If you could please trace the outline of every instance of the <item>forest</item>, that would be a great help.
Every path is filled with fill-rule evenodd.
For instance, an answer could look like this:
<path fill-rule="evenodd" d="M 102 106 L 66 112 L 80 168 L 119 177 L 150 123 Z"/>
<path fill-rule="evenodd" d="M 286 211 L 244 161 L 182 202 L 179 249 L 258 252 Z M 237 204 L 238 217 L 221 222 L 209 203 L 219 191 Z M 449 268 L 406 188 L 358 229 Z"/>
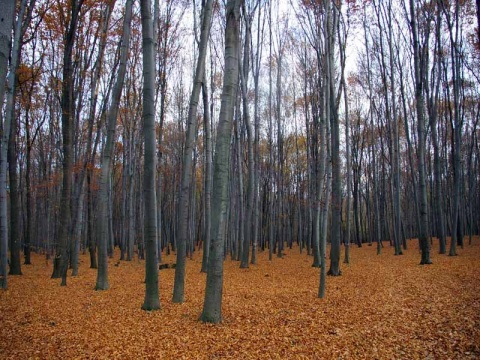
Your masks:
<path fill-rule="evenodd" d="M 122 357 L 146 357 L 152 347 L 168 358 L 262 357 L 377 358 L 473 358 L 480 356 L 479 273 L 474 271 L 480 255 L 480 123 L 480 2 L 469 0 L 124 0 L 20 0 L 0 2 L 0 257 L 0 338 L 7 357 Z M 115 339 L 115 326 L 124 321 L 160 326 L 179 327 L 164 342 L 135 338 L 142 327 L 122 324 L 122 343 Z M 260 329 L 282 329 L 282 335 L 264 338 L 252 336 Z M 205 330 L 207 339 L 226 345 L 202 350 L 199 340 Z M 71 344 L 60 335 L 68 332 L 67 318 L 78 337 Z M 123 342 L 128 336 L 142 344 L 138 355 Z M 325 349 L 305 334 L 317 332 L 323 326 L 318 340 L 333 346 Z M 391 312 L 396 336 L 381 320 Z M 58 343 L 50 347 L 43 341 L 54 332 Z M 19 341 L 26 330 L 30 340 L 27 345 Z M 105 338 L 92 340 L 91 335 L 103 331 Z M 363 342 L 374 333 L 378 344 Z M 98 324 L 88 317 L 95 311 Z M 245 346 L 228 341 L 234 337 Z M 77 328 L 83 321 L 88 330 Z"/>

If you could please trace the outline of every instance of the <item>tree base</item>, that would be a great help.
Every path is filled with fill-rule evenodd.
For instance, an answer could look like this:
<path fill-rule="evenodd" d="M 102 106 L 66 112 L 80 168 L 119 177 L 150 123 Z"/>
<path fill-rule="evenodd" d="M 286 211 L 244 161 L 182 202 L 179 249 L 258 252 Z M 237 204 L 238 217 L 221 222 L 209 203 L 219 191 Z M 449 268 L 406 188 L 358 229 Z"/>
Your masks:
<path fill-rule="evenodd" d="M 149 303 L 145 302 L 142 306 L 141 309 L 145 311 L 151 311 L 160 310 L 161 308 L 159 302 L 155 302 Z"/>
<path fill-rule="evenodd" d="M 109 288 L 109 286 L 108 282 L 97 282 L 97 283 L 94 289 L 96 291 L 102 291 L 110 289 Z"/>
<path fill-rule="evenodd" d="M 199 320 L 200 321 L 204 323 L 208 323 L 217 324 L 221 323 L 222 320 L 221 317 L 213 316 L 206 314 L 204 312 L 200 315 Z"/>
<path fill-rule="evenodd" d="M 342 272 L 340 270 L 336 271 L 329 270 L 327 273 L 328 276 L 341 276 L 342 274 Z"/>
<path fill-rule="evenodd" d="M 61 258 L 59 257 L 55 257 L 54 260 L 53 272 L 51 276 L 51 279 L 58 279 L 62 277 L 61 268 Z"/>

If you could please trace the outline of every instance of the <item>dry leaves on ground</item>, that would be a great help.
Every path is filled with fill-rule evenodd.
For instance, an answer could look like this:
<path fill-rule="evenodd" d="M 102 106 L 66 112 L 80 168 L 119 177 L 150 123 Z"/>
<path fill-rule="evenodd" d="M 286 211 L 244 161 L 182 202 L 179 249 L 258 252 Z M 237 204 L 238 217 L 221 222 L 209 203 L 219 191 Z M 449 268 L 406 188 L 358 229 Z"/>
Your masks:
<path fill-rule="evenodd" d="M 200 273 L 202 254 L 196 253 L 193 260 L 188 260 L 185 303 L 181 305 L 171 303 L 174 269 L 160 271 L 161 311 L 145 312 L 140 309 L 144 295 L 144 262 L 122 262 L 116 267 L 116 259 L 109 260 L 110 291 L 93 291 L 97 270 L 89 269 L 87 255 L 81 257 L 80 276 L 68 279 L 68 287 L 59 287 L 59 281 L 50 279 L 52 268 L 41 255 L 33 255 L 33 265 L 22 267 L 24 275 L 9 278 L 9 290 L 0 292 L 0 359 L 102 358 L 201 359 L 233 358 L 242 359 L 471 359 L 480 358 L 480 238 L 475 238 L 472 245 L 466 245 L 456 258 L 437 254 L 437 248 L 432 249 L 433 266 L 419 266 L 418 241 L 409 241 L 409 248 L 403 256 L 394 256 L 391 248 L 386 245 L 381 256 L 377 256 L 375 246 L 352 247 L 350 265 L 342 264 L 343 276 L 327 279 L 327 294 L 325 299 L 317 299 L 319 269 L 311 267 L 312 259 L 295 248 L 287 251 L 283 259 L 275 258 L 269 263 L 267 253 L 259 253 L 259 264 L 246 269 L 239 269 L 239 263 L 227 259 L 225 266 L 223 323 L 219 325 L 201 324 L 198 319 L 203 303 L 205 274 Z M 175 262 L 174 256 L 163 259 L 169 263 Z"/>

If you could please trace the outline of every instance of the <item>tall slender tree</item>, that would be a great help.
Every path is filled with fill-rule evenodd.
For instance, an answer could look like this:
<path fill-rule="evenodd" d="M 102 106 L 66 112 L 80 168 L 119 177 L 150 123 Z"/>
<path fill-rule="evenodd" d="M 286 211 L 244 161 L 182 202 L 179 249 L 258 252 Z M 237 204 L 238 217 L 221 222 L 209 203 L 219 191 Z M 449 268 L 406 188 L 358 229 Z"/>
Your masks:
<path fill-rule="evenodd" d="M 72 0 L 71 4 L 69 21 L 65 35 L 65 45 L 63 57 L 63 76 L 61 101 L 62 115 L 63 161 L 62 188 L 60 206 L 60 219 L 52 278 L 62 278 L 61 285 L 66 287 L 67 272 L 68 268 L 69 244 L 69 231 L 71 224 L 71 213 L 70 204 L 72 188 L 73 160 L 74 103 L 73 90 L 73 72 L 74 72 L 72 55 L 80 13 L 83 4 L 83 0 Z"/>
<path fill-rule="evenodd" d="M 120 61 L 117 78 L 112 93 L 112 98 L 109 110 L 107 116 L 107 137 L 102 158 L 102 169 L 100 181 L 100 187 L 98 195 L 98 212 L 99 216 L 98 237 L 98 265 L 97 278 L 95 290 L 106 290 L 109 288 L 108 275 L 108 223 L 108 203 L 109 199 L 108 195 L 110 182 L 112 174 L 112 163 L 117 120 L 118 112 L 125 76 L 128 57 L 130 40 L 133 0 L 126 0 L 122 38 L 120 44 Z"/>
<path fill-rule="evenodd" d="M 431 138 L 433 149 L 433 155 L 434 187 L 433 191 L 434 199 L 434 210 L 436 221 L 436 235 L 439 240 L 439 254 L 446 254 L 446 242 L 443 198 L 441 180 L 441 156 L 438 135 L 438 112 L 440 87 L 442 71 L 441 66 L 441 29 L 442 19 L 440 11 L 436 11 L 435 38 L 435 48 L 430 83 L 426 90 L 428 99 L 427 102 L 427 107 L 431 132 Z"/>
<path fill-rule="evenodd" d="M 239 56 L 239 69 L 242 99 L 243 109 L 243 116 L 247 132 L 248 168 L 247 193 L 246 216 L 246 220 L 244 224 L 244 243 L 242 249 L 240 268 L 248 268 L 249 260 L 249 254 L 252 231 L 252 225 L 254 206 L 254 178 L 255 174 L 254 153 L 254 135 L 250 118 L 250 112 L 248 104 L 247 90 L 249 70 L 250 49 L 251 35 L 251 19 L 253 14 L 248 14 L 244 3 L 242 5 L 243 17 L 245 25 L 245 37 L 243 57 L 243 64 Z"/>
<path fill-rule="evenodd" d="M 10 51 L 10 43 L 15 12 L 15 2 L 11 1 L 5 1 L 2 7 L 2 15 L 0 19 L 0 121 L 3 127 L 0 152 L 0 288 L 7 289 L 8 287 L 7 275 L 8 257 L 8 241 L 7 196 L 6 190 L 7 188 L 7 154 L 8 138 L 10 134 L 10 124 L 3 122 L 3 110 L 5 83 L 8 66 L 8 62 Z M 9 82 L 8 87 L 13 86 Z"/>
<path fill-rule="evenodd" d="M 155 60 L 154 51 L 155 47 L 154 40 L 153 23 L 150 0 L 140 0 L 142 29 L 143 73 L 143 111 L 142 116 L 143 120 L 144 146 L 144 204 L 145 212 L 144 225 L 145 247 L 146 256 L 145 267 L 145 276 L 146 290 L 142 310 L 156 310 L 160 308 L 159 290 L 157 233 L 156 180 L 156 150 L 155 127 L 155 101 L 154 97 L 155 91 Z"/>
<path fill-rule="evenodd" d="M 332 215 L 331 243 L 329 275 L 336 276 L 341 275 L 340 266 L 340 252 L 342 197 L 341 187 L 342 185 L 340 153 L 340 134 L 338 108 L 336 101 L 335 82 L 335 69 L 333 61 L 334 57 L 335 31 L 338 18 L 338 10 L 334 4 L 331 8 L 328 4 L 326 7 L 327 19 L 325 40 L 326 48 L 325 54 L 326 62 L 325 71 L 326 75 L 325 94 L 326 114 L 326 118 L 331 124 L 331 146 L 332 156 L 331 160 L 332 166 L 332 201 L 331 199 Z"/>
<path fill-rule="evenodd" d="M 430 253 L 430 244 L 428 240 L 428 232 L 427 193 L 425 169 L 426 133 L 426 129 L 424 109 L 424 87 L 425 55 L 424 51 L 426 44 L 420 45 L 417 27 L 418 23 L 416 12 L 416 5 L 413 0 L 409 0 L 410 8 L 410 20 L 413 49 L 415 94 L 417 118 L 417 138 L 418 143 L 417 154 L 418 172 L 419 176 L 418 181 L 420 213 L 420 219 L 419 240 L 421 251 L 421 260 L 420 264 L 431 264 Z"/>
<path fill-rule="evenodd" d="M 20 193 L 17 156 L 18 150 L 17 146 L 18 120 L 16 115 L 15 102 L 15 96 L 18 86 L 18 71 L 23 43 L 22 39 L 29 24 L 35 3 L 35 0 L 31 0 L 27 9 L 27 1 L 21 2 L 15 27 L 14 39 L 14 43 L 12 47 L 12 53 L 11 72 L 9 76 L 9 84 L 7 92 L 7 101 L 5 111 L 5 123 L 10 125 L 9 143 L 7 152 L 10 186 L 10 251 L 10 275 L 21 275 L 20 258 L 20 237 L 21 233 L 20 224 Z"/>
<path fill-rule="evenodd" d="M 230 145 L 233 115 L 239 72 L 238 66 L 240 22 L 240 0 L 228 0 L 225 11 L 226 20 L 225 37 L 225 65 L 221 106 L 217 131 L 214 164 L 212 203 L 212 225 L 211 244 L 203 310 L 199 320 L 204 322 L 217 323 L 221 322 L 222 318 L 223 272 L 223 266 L 225 239 L 225 227 L 227 203 L 228 161 L 230 154 Z"/>
<path fill-rule="evenodd" d="M 201 272 L 207 273 L 210 246 L 211 222 L 211 203 L 212 181 L 212 155 L 211 122 L 211 117 L 207 83 L 206 77 L 204 72 L 204 80 L 202 86 L 202 92 L 204 111 L 204 129 L 205 137 L 204 141 L 205 147 L 205 164 L 204 187 L 204 208 L 205 226 L 203 244 L 202 265 Z"/>
<path fill-rule="evenodd" d="M 212 11 L 212 0 L 207 0 L 202 8 L 202 21 L 199 45 L 199 51 L 192 90 L 189 105 L 186 134 L 185 147 L 183 155 L 181 185 L 180 192 L 179 215 L 179 229 L 177 245 L 177 260 L 175 274 L 174 288 L 172 301 L 175 303 L 184 303 L 184 297 L 185 270 L 186 262 L 186 249 L 188 233 L 188 228 L 190 189 L 192 174 L 192 158 L 195 142 L 197 111 L 200 93 L 204 77 L 207 48 L 210 31 Z"/>

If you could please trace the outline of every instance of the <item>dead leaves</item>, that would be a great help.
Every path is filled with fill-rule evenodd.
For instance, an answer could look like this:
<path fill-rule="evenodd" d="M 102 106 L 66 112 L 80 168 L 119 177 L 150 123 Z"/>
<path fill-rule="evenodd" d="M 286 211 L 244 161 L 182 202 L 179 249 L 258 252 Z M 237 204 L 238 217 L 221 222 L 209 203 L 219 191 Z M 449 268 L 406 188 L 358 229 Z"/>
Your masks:
<path fill-rule="evenodd" d="M 317 299 L 319 270 L 311 267 L 311 259 L 294 249 L 283 259 L 268 260 L 268 253 L 259 254 L 258 265 L 242 270 L 238 268 L 238 262 L 226 261 L 223 310 L 224 322 L 219 325 L 202 324 L 197 320 L 202 308 L 205 274 L 200 273 L 201 253 L 188 261 L 186 280 L 186 302 L 181 305 L 170 303 L 174 271 L 160 272 L 161 311 L 145 312 L 140 309 L 144 294 L 144 262 L 123 262 L 117 268 L 113 259 L 110 265 L 110 291 L 94 292 L 96 272 L 88 268 L 88 257 L 82 257 L 79 277 L 69 279 L 69 285 L 65 288 L 49 278 L 51 270 L 41 256 L 33 255 L 33 266 L 23 267 L 24 277 L 11 277 L 9 291 L 0 293 L 0 353 L 2 358 L 87 358 L 216 359 L 231 358 L 254 359 L 262 358 L 277 359 L 293 358 L 302 359 L 322 358 L 329 359 L 444 359 L 474 359 L 480 357 L 480 274 L 477 267 L 480 254 L 480 239 L 476 238 L 473 246 L 466 246 L 457 257 L 434 255 L 434 264 L 427 267 L 418 266 L 418 245 L 412 241 L 404 256 L 395 257 L 387 246 L 379 257 L 374 247 L 351 248 L 352 265 L 342 267 L 343 276 L 327 279 L 327 294 L 324 300 Z M 166 263 L 175 262 L 174 256 L 163 258 Z"/>

